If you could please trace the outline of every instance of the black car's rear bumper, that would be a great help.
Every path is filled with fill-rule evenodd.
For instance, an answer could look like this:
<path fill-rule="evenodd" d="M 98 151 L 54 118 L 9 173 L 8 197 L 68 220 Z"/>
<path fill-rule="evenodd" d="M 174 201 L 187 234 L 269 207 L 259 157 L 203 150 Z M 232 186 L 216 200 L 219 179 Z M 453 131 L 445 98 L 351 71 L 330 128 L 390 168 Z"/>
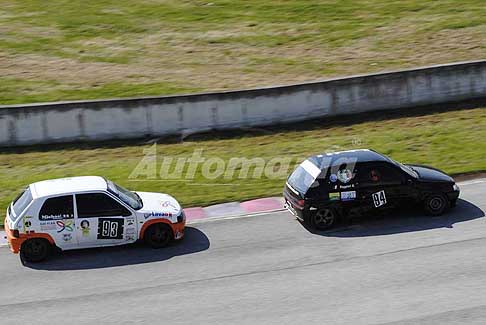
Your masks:
<path fill-rule="evenodd" d="M 286 198 L 285 202 L 284 207 L 285 208 L 292 214 L 297 218 L 302 221 L 304 221 L 304 210 L 294 205 L 289 201 Z"/>
<path fill-rule="evenodd" d="M 286 187 L 283 192 L 284 197 L 285 201 L 284 208 L 286 208 L 289 212 L 302 221 L 304 221 L 304 207 L 299 205 L 297 202 L 299 199 L 295 193 L 290 193 L 288 189 Z"/>

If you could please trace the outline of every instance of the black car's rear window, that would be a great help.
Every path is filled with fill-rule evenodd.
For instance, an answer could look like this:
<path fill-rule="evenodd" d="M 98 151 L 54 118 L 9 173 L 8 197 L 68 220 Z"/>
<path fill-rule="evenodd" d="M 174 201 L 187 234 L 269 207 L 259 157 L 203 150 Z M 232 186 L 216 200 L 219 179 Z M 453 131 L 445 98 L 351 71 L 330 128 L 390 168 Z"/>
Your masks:
<path fill-rule="evenodd" d="M 312 162 L 310 160 L 306 160 L 300 165 L 296 169 L 287 180 L 288 184 L 293 188 L 301 193 L 306 193 L 307 191 L 314 182 L 320 173 L 320 169 Z"/>

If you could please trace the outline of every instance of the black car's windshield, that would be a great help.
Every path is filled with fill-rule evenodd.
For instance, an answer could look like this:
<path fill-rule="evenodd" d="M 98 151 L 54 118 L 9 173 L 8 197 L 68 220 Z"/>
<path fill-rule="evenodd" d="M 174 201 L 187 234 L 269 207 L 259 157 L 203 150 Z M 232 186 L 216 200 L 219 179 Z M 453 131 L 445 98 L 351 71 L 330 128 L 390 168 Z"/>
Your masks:
<path fill-rule="evenodd" d="M 387 157 L 391 162 L 400 168 L 409 175 L 413 177 L 414 178 L 418 178 L 419 176 L 417 172 L 410 167 L 396 161 L 388 157 Z"/>
<path fill-rule="evenodd" d="M 124 202 L 134 209 L 137 210 L 141 209 L 143 207 L 143 203 L 140 197 L 134 192 L 132 192 L 117 184 L 111 181 L 107 180 L 108 188 L 109 191 L 114 194 L 118 197 Z"/>

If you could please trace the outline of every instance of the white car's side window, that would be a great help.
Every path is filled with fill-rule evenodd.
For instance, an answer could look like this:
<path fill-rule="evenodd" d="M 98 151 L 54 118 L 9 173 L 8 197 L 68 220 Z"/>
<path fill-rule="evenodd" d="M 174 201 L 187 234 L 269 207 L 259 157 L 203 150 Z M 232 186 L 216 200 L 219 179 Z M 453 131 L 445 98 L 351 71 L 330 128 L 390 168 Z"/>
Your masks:
<path fill-rule="evenodd" d="M 67 219 L 74 219 L 73 202 L 73 195 L 66 195 L 68 196 L 63 196 L 52 198 L 47 199 L 40 210 L 39 215 L 39 219 L 42 223 L 42 221 L 58 220 Z"/>
<path fill-rule="evenodd" d="M 76 198 L 78 218 L 107 217 L 118 216 L 127 216 L 131 215 L 131 212 L 119 203 L 107 195 L 102 193 L 90 193 L 86 194 L 77 194 Z"/>

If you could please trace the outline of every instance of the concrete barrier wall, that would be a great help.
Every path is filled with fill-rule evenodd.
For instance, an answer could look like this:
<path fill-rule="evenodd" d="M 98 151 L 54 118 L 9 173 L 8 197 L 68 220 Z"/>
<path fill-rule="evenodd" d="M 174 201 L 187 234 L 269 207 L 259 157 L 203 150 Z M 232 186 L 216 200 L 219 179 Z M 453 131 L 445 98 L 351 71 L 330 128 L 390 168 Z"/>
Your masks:
<path fill-rule="evenodd" d="M 87 140 L 99 140 L 169 135 L 217 129 L 268 125 L 336 115 L 401 108 L 486 97 L 486 60 L 429 67 L 393 72 L 349 77 L 295 85 L 250 90 L 165 97 L 75 102 L 52 103 L 28 105 L 0 106 L 0 146 L 9 146 Z"/>

